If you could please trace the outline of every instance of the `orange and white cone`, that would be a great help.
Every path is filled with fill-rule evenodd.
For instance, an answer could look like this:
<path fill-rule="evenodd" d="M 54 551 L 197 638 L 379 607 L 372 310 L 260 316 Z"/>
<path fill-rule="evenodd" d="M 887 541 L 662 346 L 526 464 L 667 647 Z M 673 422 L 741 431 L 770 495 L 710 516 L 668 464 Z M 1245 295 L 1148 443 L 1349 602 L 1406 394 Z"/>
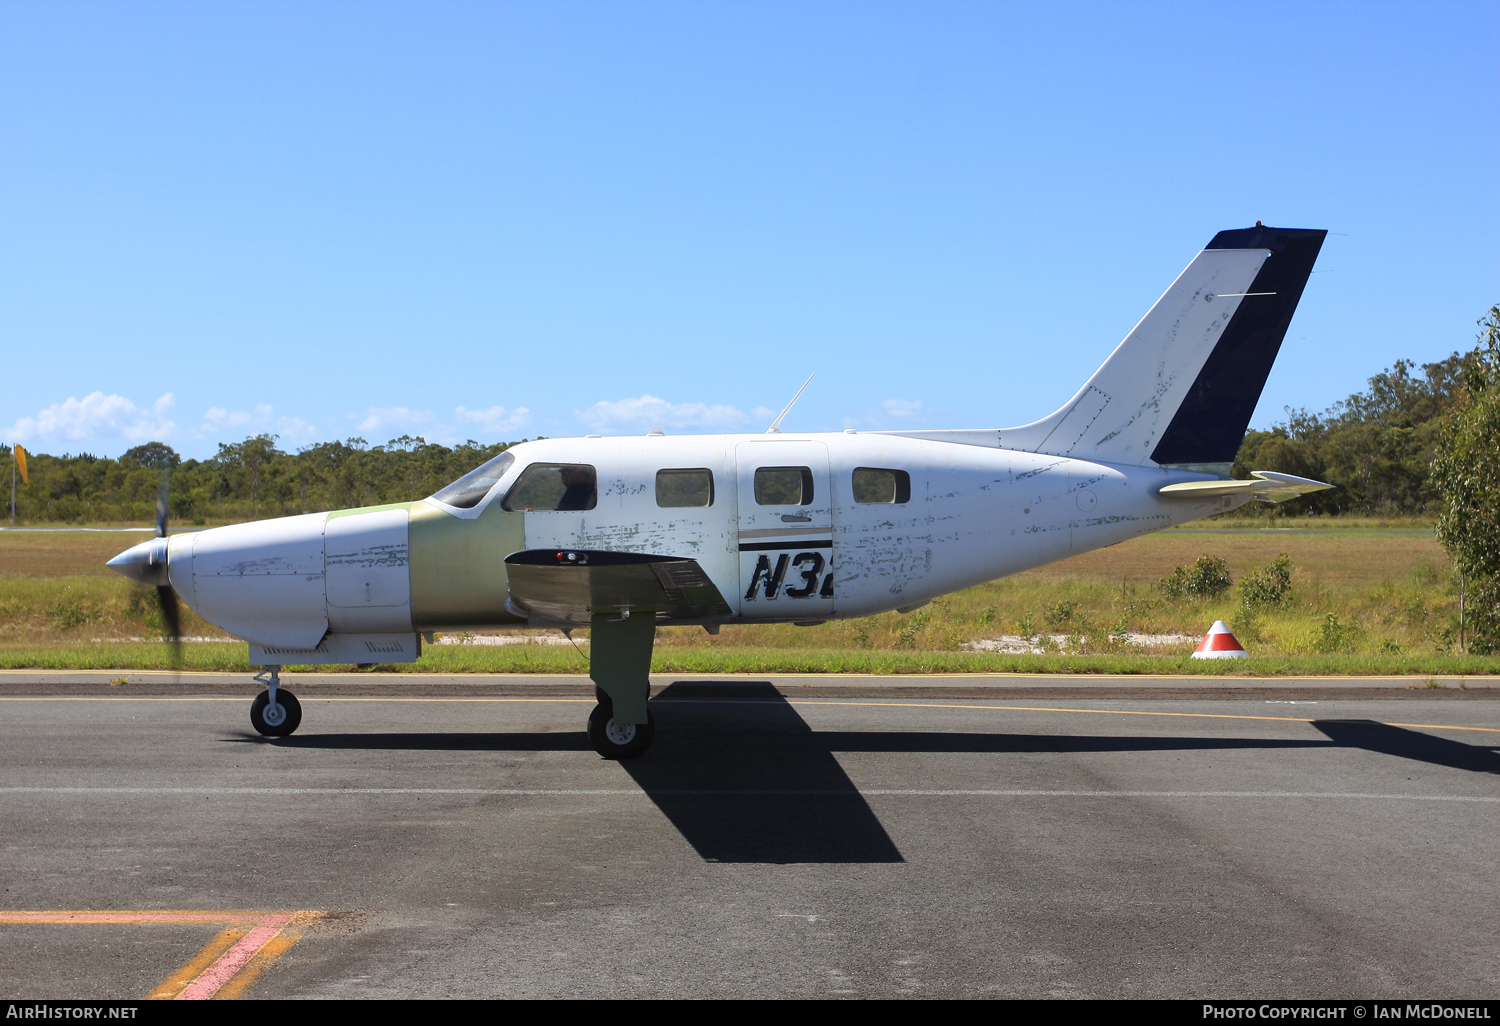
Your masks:
<path fill-rule="evenodd" d="M 1248 657 L 1248 653 L 1237 640 L 1223 621 L 1218 619 L 1212 626 L 1191 657 L 1197 659 L 1227 659 Z"/>

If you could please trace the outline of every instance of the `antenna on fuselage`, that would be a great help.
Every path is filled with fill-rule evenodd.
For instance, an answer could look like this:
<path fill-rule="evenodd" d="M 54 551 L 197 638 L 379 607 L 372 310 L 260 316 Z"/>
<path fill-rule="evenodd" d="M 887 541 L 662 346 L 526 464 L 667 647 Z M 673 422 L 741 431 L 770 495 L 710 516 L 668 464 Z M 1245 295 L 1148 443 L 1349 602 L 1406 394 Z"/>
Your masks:
<path fill-rule="evenodd" d="M 815 372 L 807 380 L 773 422 L 768 428 L 766 433 L 780 433 L 779 425 L 792 408 L 813 379 Z"/>

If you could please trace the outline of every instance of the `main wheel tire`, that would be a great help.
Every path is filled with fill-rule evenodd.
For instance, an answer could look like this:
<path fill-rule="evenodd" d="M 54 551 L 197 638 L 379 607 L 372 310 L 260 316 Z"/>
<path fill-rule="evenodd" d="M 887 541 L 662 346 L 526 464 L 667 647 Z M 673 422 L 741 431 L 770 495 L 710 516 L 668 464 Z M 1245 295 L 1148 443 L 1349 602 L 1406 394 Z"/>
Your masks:
<path fill-rule="evenodd" d="M 638 757 L 649 748 L 654 738 L 654 718 L 648 709 L 648 723 L 638 725 L 618 724 L 614 721 L 612 703 L 600 702 L 591 713 L 588 720 L 588 732 L 591 745 L 603 758 L 616 760 Z"/>
<path fill-rule="evenodd" d="M 277 688 L 277 710 L 270 709 L 270 693 L 268 688 L 256 697 L 252 703 L 250 715 L 252 725 L 257 732 L 265 736 L 282 737 L 290 735 L 299 727 L 302 715 L 300 704 L 295 696 L 284 688 Z"/>

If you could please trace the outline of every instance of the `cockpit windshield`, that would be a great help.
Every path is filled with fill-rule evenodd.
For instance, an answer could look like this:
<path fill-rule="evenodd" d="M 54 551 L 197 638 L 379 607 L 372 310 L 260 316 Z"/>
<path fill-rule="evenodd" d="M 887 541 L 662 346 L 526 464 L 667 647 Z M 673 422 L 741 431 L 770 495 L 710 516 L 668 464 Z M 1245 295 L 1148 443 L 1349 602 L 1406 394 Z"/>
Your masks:
<path fill-rule="evenodd" d="M 514 463 L 514 455 L 506 451 L 473 471 L 435 493 L 432 497 L 454 508 L 469 509 L 478 504 Z"/>

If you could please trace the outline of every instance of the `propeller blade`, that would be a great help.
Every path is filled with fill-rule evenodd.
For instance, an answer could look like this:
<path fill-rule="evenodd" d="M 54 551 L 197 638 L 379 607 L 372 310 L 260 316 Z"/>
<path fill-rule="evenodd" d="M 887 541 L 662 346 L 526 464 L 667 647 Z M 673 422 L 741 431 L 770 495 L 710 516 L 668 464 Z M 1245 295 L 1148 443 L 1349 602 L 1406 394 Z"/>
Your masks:
<path fill-rule="evenodd" d="M 179 601 L 175 591 L 170 585 L 162 585 L 155 589 L 167 638 L 172 647 L 172 661 L 174 670 L 180 668 L 182 660 L 181 635 Z"/>
<path fill-rule="evenodd" d="M 175 591 L 168 582 L 157 586 L 156 591 L 164 628 L 172 650 L 173 669 L 180 669 L 182 661 L 182 649 L 179 601 Z M 158 539 L 167 537 L 167 526 L 170 474 L 170 468 L 163 466 L 160 473 L 158 493 L 156 505 L 155 535 Z"/>
<path fill-rule="evenodd" d="M 160 476 L 156 507 L 155 536 L 159 538 L 167 536 L 167 524 L 170 470 L 163 467 Z"/>

